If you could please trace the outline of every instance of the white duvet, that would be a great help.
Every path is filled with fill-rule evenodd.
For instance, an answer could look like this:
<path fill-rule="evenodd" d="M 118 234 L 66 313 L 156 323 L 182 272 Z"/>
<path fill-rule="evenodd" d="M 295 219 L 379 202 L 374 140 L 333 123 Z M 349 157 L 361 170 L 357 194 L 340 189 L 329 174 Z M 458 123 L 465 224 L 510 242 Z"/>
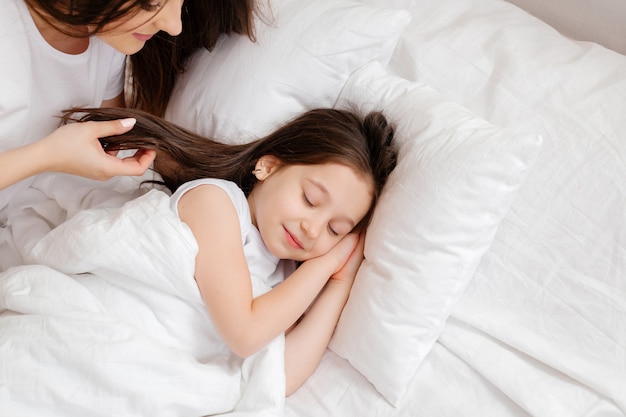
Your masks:
<path fill-rule="evenodd" d="M 284 403 L 284 339 L 280 336 L 258 353 L 244 360 L 231 353 L 214 328 L 193 278 L 196 244 L 191 232 L 170 209 L 169 195 L 155 189 L 121 206 L 123 201 L 136 196 L 138 190 L 121 192 L 114 187 L 83 194 L 79 183 L 73 187 L 63 187 L 74 192 L 55 196 L 60 204 L 35 189 L 29 190 L 22 203 L 9 212 L 11 229 L 25 231 L 19 244 L 28 265 L 14 267 L 0 274 L 0 416 L 144 416 L 281 415 Z M 270 288 L 263 280 L 255 279 L 255 295 Z M 100 207 L 72 215 L 84 204 Z M 51 226 L 69 215 L 70 219 L 57 228 Z M 58 181 L 59 177 L 50 177 L 45 181 Z M 107 208 L 97 202 L 107 200 Z"/>

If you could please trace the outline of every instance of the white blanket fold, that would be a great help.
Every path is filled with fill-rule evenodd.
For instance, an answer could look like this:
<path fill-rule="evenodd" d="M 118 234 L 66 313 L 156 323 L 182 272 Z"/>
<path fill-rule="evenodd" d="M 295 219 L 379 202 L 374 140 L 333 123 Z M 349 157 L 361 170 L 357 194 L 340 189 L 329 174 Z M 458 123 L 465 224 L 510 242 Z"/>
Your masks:
<path fill-rule="evenodd" d="M 36 241 L 26 242 L 31 249 L 23 254 L 31 265 L 13 267 L 0 276 L 0 416 L 160 416 L 202 416 L 215 414 L 269 416 L 281 415 L 284 403 L 284 339 L 280 336 L 255 355 L 242 359 L 231 353 L 214 328 L 193 278 L 196 243 L 191 232 L 170 209 L 168 194 L 153 190 L 119 208 L 98 208 L 80 212 Z M 266 291 L 270 286 L 257 281 L 253 287 Z"/>

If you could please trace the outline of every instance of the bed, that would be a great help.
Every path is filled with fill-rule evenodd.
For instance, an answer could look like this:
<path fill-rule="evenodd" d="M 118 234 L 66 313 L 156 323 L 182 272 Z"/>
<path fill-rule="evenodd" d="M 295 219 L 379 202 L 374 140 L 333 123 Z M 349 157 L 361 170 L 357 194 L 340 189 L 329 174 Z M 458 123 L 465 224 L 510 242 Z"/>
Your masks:
<path fill-rule="evenodd" d="M 4 272 L 0 277 L 0 416 L 34 415 L 36 410 L 49 415 L 197 416 L 201 415 L 314 417 L 341 416 L 626 417 L 626 57 L 609 48 L 620 44 L 618 23 L 626 8 L 622 2 L 602 3 L 605 28 L 591 27 L 599 43 L 569 38 L 519 6 L 541 15 L 537 2 L 489 0 L 275 0 L 259 16 L 256 44 L 242 37 L 224 37 L 213 51 L 196 54 L 177 86 L 165 117 L 190 129 L 227 141 L 243 141 L 262 136 L 284 120 L 308 108 L 322 106 L 382 110 L 395 125 L 400 158 L 368 231 L 364 261 L 330 345 L 316 371 L 296 393 L 285 399 L 279 393 L 283 380 L 279 370 L 281 339 L 242 364 L 217 348 L 215 358 L 230 358 L 225 370 L 193 362 L 220 342 L 208 335 L 198 342 L 195 335 L 210 324 L 193 289 L 170 278 L 189 273 L 194 247 L 187 231 L 162 213 L 163 200 L 155 192 L 137 188 L 134 179 L 118 179 L 102 184 L 56 176 L 43 177 L 5 213 L 8 218 L 0 238 Z M 584 23 L 585 2 L 568 2 L 568 14 Z M 150 270 L 150 281 L 127 284 L 124 273 Z M 158 310 L 163 306 L 189 320 L 183 327 Z M 83 274 L 104 269 L 109 288 Z M 9 355 L 27 345 L 33 353 L 15 360 Z M 34 348 L 32 338 L 44 326 L 48 332 Z M 145 218 L 159 219 L 154 228 L 138 227 Z M 35 320 L 37 332 L 15 337 Z M 108 238 L 107 252 L 88 250 Z M 76 228 L 53 227 L 70 217 Z M 151 204 L 139 206 L 127 202 L 137 197 Z M 106 308 L 119 311 L 116 317 L 102 313 Z M 139 251 L 124 239 L 142 243 Z M 172 267 L 171 259 L 185 259 Z"/>

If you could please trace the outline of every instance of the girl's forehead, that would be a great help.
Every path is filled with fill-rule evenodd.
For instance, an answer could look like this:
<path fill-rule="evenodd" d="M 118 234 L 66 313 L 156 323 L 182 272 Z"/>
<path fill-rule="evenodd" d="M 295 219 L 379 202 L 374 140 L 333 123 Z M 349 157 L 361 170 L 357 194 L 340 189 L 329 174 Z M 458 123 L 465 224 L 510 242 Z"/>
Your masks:
<path fill-rule="evenodd" d="M 312 173 L 319 173 L 323 175 L 331 175 L 337 173 L 346 173 L 350 172 L 356 177 L 366 178 L 366 175 L 352 165 L 346 163 L 338 162 L 327 162 L 329 163 L 306 165 L 301 165 Z"/>
<path fill-rule="evenodd" d="M 372 178 L 353 167 L 345 164 L 334 162 L 314 165 L 306 165 L 301 167 L 303 176 L 305 179 L 323 186 L 328 192 L 339 193 L 343 193 L 347 192 L 354 193 L 357 189 L 364 190 L 369 194 L 373 192 L 374 185 Z"/>

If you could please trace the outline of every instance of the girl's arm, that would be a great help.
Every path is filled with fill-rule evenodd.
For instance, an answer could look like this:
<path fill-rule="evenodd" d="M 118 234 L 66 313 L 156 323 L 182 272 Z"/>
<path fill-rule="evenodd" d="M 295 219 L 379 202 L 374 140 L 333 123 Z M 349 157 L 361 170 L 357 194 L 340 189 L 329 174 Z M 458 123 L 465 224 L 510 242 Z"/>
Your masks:
<path fill-rule="evenodd" d="M 363 259 L 364 236 L 361 235 L 357 246 L 343 268 L 331 277 L 319 296 L 302 318 L 286 335 L 285 348 L 286 395 L 290 395 L 297 390 L 313 372 L 318 365 L 325 350 L 329 343 L 344 306 L 347 301 L 356 274 Z"/>
<path fill-rule="evenodd" d="M 138 151 L 136 155 L 122 160 L 105 152 L 99 143 L 98 138 L 124 133 L 132 128 L 134 122 L 131 118 L 129 124 L 119 120 L 98 122 L 74 123 L 60 127 L 51 134 L 39 141 L 25 146 L 0 153 L 0 190 L 29 177 L 44 172 L 61 172 L 96 179 L 104 180 L 116 175 L 141 175 L 148 169 L 154 158 L 155 151 Z"/>
<path fill-rule="evenodd" d="M 325 255 L 305 262 L 288 278 L 268 292 L 253 299 L 251 279 L 243 249 L 238 216 L 230 197 L 221 188 L 211 185 L 202 185 L 188 191 L 178 201 L 178 210 L 181 220 L 189 226 L 197 241 L 199 249 L 196 259 L 195 278 L 204 301 L 218 331 L 231 350 L 238 355 L 244 357 L 253 354 L 291 326 L 304 312 L 324 286 L 330 277 L 343 266 L 358 240 L 356 236 L 345 237 L 335 248 Z"/>

